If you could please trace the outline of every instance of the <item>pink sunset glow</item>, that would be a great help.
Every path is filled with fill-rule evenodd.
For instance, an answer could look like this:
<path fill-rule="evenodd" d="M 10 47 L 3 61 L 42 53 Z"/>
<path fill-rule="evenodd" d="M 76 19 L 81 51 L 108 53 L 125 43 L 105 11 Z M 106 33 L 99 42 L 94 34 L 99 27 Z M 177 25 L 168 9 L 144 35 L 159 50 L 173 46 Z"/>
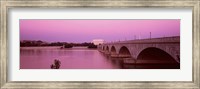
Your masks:
<path fill-rule="evenodd" d="M 151 31 L 151 36 L 152 38 L 165 37 L 176 36 L 180 36 L 180 20 L 35 20 L 24 19 L 20 20 L 20 40 L 40 40 L 50 42 L 59 42 L 57 41 L 64 42 L 90 42 L 94 39 L 103 39 L 106 41 L 108 41 L 131 40 L 140 38 L 141 39 L 149 38 L 150 37 L 150 33 Z"/>

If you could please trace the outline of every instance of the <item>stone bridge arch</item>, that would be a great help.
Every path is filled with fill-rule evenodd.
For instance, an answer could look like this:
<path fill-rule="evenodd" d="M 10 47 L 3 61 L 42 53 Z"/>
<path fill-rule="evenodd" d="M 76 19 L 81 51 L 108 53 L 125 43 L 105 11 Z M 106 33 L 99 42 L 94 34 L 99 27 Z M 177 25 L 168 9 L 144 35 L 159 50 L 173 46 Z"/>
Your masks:
<path fill-rule="evenodd" d="M 165 54 L 173 58 L 173 60 L 177 62 L 178 63 L 180 63 L 180 47 L 168 46 L 140 46 L 142 47 L 136 50 L 139 50 L 134 52 L 136 52 L 134 56 L 135 56 L 136 60 L 138 60 L 138 58 L 141 54 L 143 51 L 143 54 L 145 50 L 147 52 L 149 49 L 152 53 L 156 53 L 154 54 L 155 56 L 157 51 L 158 54 L 157 55 L 162 55 L 160 52 L 164 54 L 163 55 L 164 55 Z"/>
<path fill-rule="evenodd" d="M 119 50 L 118 55 L 119 57 L 128 58 L 132 58 L 131 52 L 129 48 L 125 46 L 121 46 Z"/>
<path fill-rule="evenodd" d="M 149 63 L 171 63 L 169 64 L 174 63 L 172 64 L 178 63 L 175 59 L 175 58 L 165 51 L 159 48 L 153 47 L 149 47 L 147 48 L 142 50 L 137 56 L 137 62 L 140 63 L 145 63 L 145 61 Z"/>
<path fill-rule="evenodd" d="M 106 46 L 105 51 L 109 52 L 109 46 Z"/>
<path fill-rule="evenodd" d="M 112 56 L 112 54 L 116 55 L 117 53 L 115 46 L 111 46 L 110 52 Z"/>

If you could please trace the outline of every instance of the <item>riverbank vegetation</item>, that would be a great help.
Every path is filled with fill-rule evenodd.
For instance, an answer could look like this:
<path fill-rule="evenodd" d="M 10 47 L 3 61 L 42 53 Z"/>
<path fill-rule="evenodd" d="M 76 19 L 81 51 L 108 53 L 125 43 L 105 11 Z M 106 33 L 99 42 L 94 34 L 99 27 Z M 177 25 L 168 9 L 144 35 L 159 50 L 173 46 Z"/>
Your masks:
<path fill-rule="evenodd" d="M 40 40 L 36 41 L 25 40 L 21 41 L 20 42 L 20 47 L 33 47 L 48 46 L 62 46 L 62 48 L 71 48 L 75 46 L 87 46 L 89 48 L 97 48 L 97 46 L 90 42 L 79 43 L 75 43 L 61 42 L 45 42 Z"/>

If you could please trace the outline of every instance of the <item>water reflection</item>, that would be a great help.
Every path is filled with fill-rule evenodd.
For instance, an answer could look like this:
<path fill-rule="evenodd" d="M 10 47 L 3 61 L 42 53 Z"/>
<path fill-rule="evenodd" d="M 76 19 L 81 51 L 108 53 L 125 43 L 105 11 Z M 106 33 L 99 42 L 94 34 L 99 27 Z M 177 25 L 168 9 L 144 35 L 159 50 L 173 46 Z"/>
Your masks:
<path fill-rule="evenodd" d="M 60 60 L 62 64 L 60 67 L 60 69 L 118 69 L 122 67 L 116 63 L 112 63 L 110 59 L 109 61 L 106 56 L 99 52 L 98 50 L 94 49 L 89 49 L 85 47 L 78 47 L 66 49 L 61 49 L 58 47 L 21 47 L 20 50 L 20 68 L 23 69 L 49 69 L 51 64 L 54 59 L 58 59 Z"/>
<path fill-rule="evenodd" d="M 177 69 L 181 68 L 179 64 L 168 63 L 164 64 L 149 63 L 140 63 L 136 64 L 126 63 L 123 61 L 127 59 L 128 58 L 113 58 L 109 56 L 102 53 L 95 49 L 89 49 L 85 47 L 77 47 L 66 49 L 60 49 L 60 47 L 21 47 L 20 50 L 20 68 L 23 69 L 50 69 L 51 67 L 54 68 L 54 66 L 51 66 L 53 61 L 55 61 L 55 59 L 57 59 L 62 63 L 59 68 L 62 69 L 175 69 L 173 68 Z M 152 58 L 150 57 L 146 58 L 149 60 L 148 58 Z M 143 58 L 145 57 L 144 55 Z"/>

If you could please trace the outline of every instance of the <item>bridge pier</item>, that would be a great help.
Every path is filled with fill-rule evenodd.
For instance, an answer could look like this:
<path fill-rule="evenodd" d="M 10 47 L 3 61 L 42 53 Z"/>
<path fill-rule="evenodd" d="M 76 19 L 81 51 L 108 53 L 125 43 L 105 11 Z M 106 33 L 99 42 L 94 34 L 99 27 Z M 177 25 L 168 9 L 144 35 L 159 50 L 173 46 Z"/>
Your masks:
<path fill-rule="evenodd" d="M 123 55 L 125 54 L 121 55 L 119 53 L 118 57 L 121 58 L 132 58 L 131 55 Z"/>
<path fill-rule="evenodd" d="M 126 64 L 136 64 L 136 59 L 132 58 L 123 58 L 123 63 Z"/>
<path fill-rule="evenodd" d="M 103 52 L 105 53 L 103 54 L 110 55 L 110 52 L 106 51 L 107 52 Z"/>
<path fill-rule="evenodd" d="M 111 54 L 110 57 L 113 58 L 118 58 L 119 55 L 117 54 Z"/>

